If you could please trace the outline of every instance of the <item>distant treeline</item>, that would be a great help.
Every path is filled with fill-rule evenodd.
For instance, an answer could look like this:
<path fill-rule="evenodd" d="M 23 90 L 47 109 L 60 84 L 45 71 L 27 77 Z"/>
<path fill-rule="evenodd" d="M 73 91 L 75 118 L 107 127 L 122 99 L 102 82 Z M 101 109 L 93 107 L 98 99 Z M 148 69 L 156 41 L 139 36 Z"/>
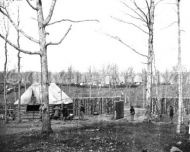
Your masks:
<path fill-rule="evenodd" d="M 102 70 L 96 70 L 91 68 L 86 72 L 81 72 L 74 70 L 71 65 L 71 67 L 69 67 L 67 71 L 56 72 L 56 73 L 49 72 L 49 82 L 53 82 L 59 85 L 70 86 L 81 87 L 85 88 L 90 86 L 93 88 L 101 87 L 106 88 L 110 88 L 108 87 L 115 88 L 136 87 L 140 85 L 146 85 L 147 79 L 147 74 L 146 70 L 142 70 L 142 72 L 135 72 L 133 68 L 129 68 L 125 71 L 123 72 L 119 72 L 117 65 L 113 64 L 107 66 L 102 68 Z M 40 82 L 41 78 L 41 73 L 39 72 L 27 71 L 29 72 L 22 72 L 19 76 L 16 70 L 12 70 L 7 72 L 7 80 L 12 81 L 14 82 L 20 78 L 21 78 L 23 86 L 24 85 L 31 84 L 35 82 Z M 153 79 L 152 81 L 154 85 L 160 85 L 160 84 L 164 85 L 177 84 L 177 69 L 175 66 L 171 71 L 167 70 L 164 72 L 154 71 L 153 74 Z M 186 70 L 184 70 L 183 75 L 183 85 L 190 84 L 190 73 Z M 3 77 L 3 72 L 0 72 L 0 83 L 3 83 L 4 75 Z"/>

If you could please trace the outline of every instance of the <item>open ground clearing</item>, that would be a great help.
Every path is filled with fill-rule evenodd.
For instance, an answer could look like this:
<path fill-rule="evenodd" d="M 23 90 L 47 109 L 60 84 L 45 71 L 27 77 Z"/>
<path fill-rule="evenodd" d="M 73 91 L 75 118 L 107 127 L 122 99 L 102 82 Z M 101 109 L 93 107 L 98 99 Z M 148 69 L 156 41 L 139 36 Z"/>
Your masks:
<path fill-rule="evenodd" d="M 16 124 L 15 122 L 11 122 L 5 126 L 3 131 L 3 126 L 1 126 L 0 148 L 2 152 L 19 152 L 23 151 L 32 152 L 55 152 L 55 151 L 59 152 L 63 151 L 64 152 L 90 152 L 94 151 L 98 152 L 115 151 L 136 152 L 140 152 L 144 150 L 148 150 L 150 152 L 166 152 L 170 151 L 171 147 L 175 146 L 179 148 L 184 152 L 190 152 L 190 141 L 188 136 L 186 133 L 186 127 L 182 125 L 182 132 L 180 135 L 176 134 L 176 124 L 170 124 L 168 121 L 168 117 L 164 115 L 162 122 L 158 122 L 148 123 L 143 121 L 142 116 L 138 115 L 144 110 L 139 109 L 137 113 L 136 120 L 133 122 L 130 121 L 128 113 L 125 113 L 125 118 L 117 120 L 113 120 L 111 115 L 103 115 L 87 117 L 82 121 L 77 119 L 70 121 L 65 122 L 60 120 L 57 121 L 53 120 L 52 123 L 52 127 L 54 131 L 50 136 L 42 136 L 40 132 L 41 126 L 41 122 L 38 121 L 34 122 L 23 122 L 20 124 Z M 181 144 L 178 144 L 180 140 Z"/>

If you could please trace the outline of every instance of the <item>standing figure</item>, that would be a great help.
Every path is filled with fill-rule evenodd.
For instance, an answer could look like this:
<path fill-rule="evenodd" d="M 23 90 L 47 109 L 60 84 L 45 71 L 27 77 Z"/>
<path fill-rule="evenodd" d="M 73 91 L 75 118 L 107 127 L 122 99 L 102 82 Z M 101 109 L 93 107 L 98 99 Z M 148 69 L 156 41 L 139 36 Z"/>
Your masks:
<path fill-rule="evenodd" d="M 57 105 L 54 109 L 54 115 L 53 117 L 56 121 L 60 116 L 60 109 Z"/>
<path fill-rule="evenodd" d="M 64 105 L 62 109 L 62 113 L 64 121 L 65 120 L 67 120 L 67 118 L 69 115 L 67 107 Z"/>
<path fill-rule="evenodd" d="M 80 109 L 80 115 L 79 119 L 84 120 L 84 118 L 85 108 L 83 104 L 81 104 Z"/>
<path fill-rule="evenodd" d="M 130 109 L 131 121 L 134 121 L 135 110 L 133 106 L 132 105 Z"/>
<path fill-rule="evenodd" d="M 170 106 L 169 113 L 171 123 L 173 123 L 173 121 L 174 111 L 172 106 Z"/>

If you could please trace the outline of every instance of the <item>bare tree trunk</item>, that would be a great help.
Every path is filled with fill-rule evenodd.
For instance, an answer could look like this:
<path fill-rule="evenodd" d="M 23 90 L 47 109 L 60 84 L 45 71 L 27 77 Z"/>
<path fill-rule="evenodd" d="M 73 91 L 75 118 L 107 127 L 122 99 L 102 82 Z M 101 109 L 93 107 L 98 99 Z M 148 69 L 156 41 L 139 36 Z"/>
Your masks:
<path fill-rule="evenodd" d="M 89 69 L 88 74 L 89 72 L 88 80 L 89 78 L 88 82 L 90 83 L 89 90 L 89 96 L 91 99 L 92 95 L 92 70 L 90 66 Z"/>
<path fill-rule="evenodd" d="M 48 133 L 52 132 L 50 120 L 49 111 L 49 90 L 48 86 L 49 87 L 48 77 L 47 60 L 47 55 L 43 56 L 41 56 L 42 58 L 42 85 L 43 83 L 42 90 L 42 102 L 43 106 L 42 117 L 42 133 Z"/>
<path fill-rule="evenodd" d="M 7 55 L 8 51 L 7 47 L 7 43 L 5 40 L 4 50 L 5 48 L 5 55 L 4 70 L 4 96 L 5 110 L 5 123 L 9 122 L 8 121 L 7 116 L 7 87 L 6 89 L 7 83 L 6 84 L 7 80 Z M 6 33 L 6 40 L 8 37 L 8 33 Z"/>
<path fill-rule="evenodd" d="M 15 84 L 11 84 L 14 85 L 14 101 L 18 100 L 17 99 L 16 86 Z"/>
<path fill-rule="evenodd" d="M 112 96 L 110 95 L 114 96 L 112 95 L 111 91 L 111 87 L 110 76 L 109 77 L 109 96 Z"/>
<path fill-rule="evenodd" d="M 149 109 L 146 110 L 152 111 L 151 110 L 151 104 L 152 88 L 152 69 L 153 53 L 153 32 L 154 16 L 154 1 L 152 0 L 150 6 L 151 4 L 150 11 L 150 19 L 148 25 L 149 33 L 148 31 L 149 36 L 148 41 L 148 57 L 147 72 L 147 81 L 146 96 L 146 105 L 147 105 Z"/>
<path fill-rule="evenodd" d="M 44 20 L 42 8 L 42 4 L 41 0 L 37 0 L 37 1 L 36 5 L 38 10 L 37 13 L 38 26 L 39 34 L 40 47 L 41 55 L 42 79 L 42 85 L 43 83 L 42 90 L 42 101 L 43 105 L 42 110 L 42 133 L 48 134 L 52 132 L 51 123 L 50 124 L 49 107 L 49 93 L 48 89 L 49 85 L 48 76 L 48 70 L 47 55 L 46 38 L 45 25 L 43 24 L 44 22 Z"/>
<path fill-rule="evenodd" d="M 142 96 L 143 108 L 145 108 L 144 93 L 144 88 L 145 88 L 143 83 L 142 88 Z"/>
<path fill-rule="evenodd" d="M 24 87 L 26 92 L 26 79 L 24 82 Z"/>
<path fill-rule="evenodd" d="M 21 86 L 20 71 L 20 57 L 21 59 L 20 55 L 20 51 L 19 50 L 17 55 L 18 61 L 18 73 L 19 77 L 18 88 L 18 123 L 22 122 L 21 121 L 20 109 L 21 99 Z M 18 33 L 20 33 L 18 29 L 17 32 L 17 47 L 20 48 L 20 34 Z M 19 16 L 19 9 L 18 7 L 18 11 L 17 24 L 18 28 L 20 23 Z"/>
<path fill-rule="evenodd" d="M 92 96 L 92 92 L 91 94 L 92 90 L 91 82 L 90 81 L 90 86 L 89 95 L 90 99 Z"/>
<path fill-rule="evenodd" d="M 153 34 L 154 28 L 153 30 L 154 20 L 154 13 L 156 4 L 157 4 L 161 1 L 158 2 L 155 4 L 154 0 L 149 0 L 151 1 L 146 0 L 144 1 L 146 4 L 147 12 L 143 10 L 145 10 L 145 8 L 141 8 L 136 2 L 137 1 L 131 1 L 133 4 L 135 8 L 132 7 L 127 4 L 128 3 L 123 2 L 121 3 L 134 13 L 134 15 L 127 14 L 132 18 L 134 19 L 141 20 L 144 26 L 145 24 L 146 26 L 146 30 L 140 26 L 136 24 L 120 19 L 113 17 L 115 19 L 120 22 L 128 24 L 133 26 L 146 34 L 148 34 L 148 55 L 145 55 L 137 51 L 137 50 L 130 46 L 119 38 L 120 37 L 107 35 L 115 39 L 127 47 L 132 51 L 141 56 L 146 57 L 148 61 L 147 66 L 147 75 L 146 90 L 145 95 L 146 93 L 146 101 L 145 105 L 148 113 L 150 114 L 151 108 L 151 103 L 152 89 L 151 91 L 152 85 L 152 70 L 153 52 Z"/>
<path fill-rule="evenodd" d="M 18 87 L 18 123 L 22 122 L 21 121 L 20 109 L 21 101 L 21 80 L 19 80 Z M 18 64 L 20 64 L 20 55 L 18 54 L 19 61 Z M 18 69 L 18 73 L 20 74 L 20 66 Z"/>
<path fill-rule="evenodd" d="M 180 0 L 177 0 L 177 8 L 178 24 L 178 120 L 177 129 L 177 133 L 180 133 L 181 128 L 182 112 L 182 107 L 183 103 L 182 96 L 182 78 L 181 63 L 181 36 L 180 21 Z"/>

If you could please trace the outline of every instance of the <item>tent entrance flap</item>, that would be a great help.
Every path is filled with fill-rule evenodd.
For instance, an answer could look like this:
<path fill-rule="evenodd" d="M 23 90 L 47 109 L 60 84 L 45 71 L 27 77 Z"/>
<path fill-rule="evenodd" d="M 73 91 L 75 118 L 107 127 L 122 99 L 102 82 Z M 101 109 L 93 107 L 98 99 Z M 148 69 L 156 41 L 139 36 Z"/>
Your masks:
<path fill-rule="evenodd" d="M 27 105 L 26 111 L 32 111 L 32 112 L 36 111 L 36 112 L 41 110 L 39 110 L 40 106 L 41 105 Z"/>

